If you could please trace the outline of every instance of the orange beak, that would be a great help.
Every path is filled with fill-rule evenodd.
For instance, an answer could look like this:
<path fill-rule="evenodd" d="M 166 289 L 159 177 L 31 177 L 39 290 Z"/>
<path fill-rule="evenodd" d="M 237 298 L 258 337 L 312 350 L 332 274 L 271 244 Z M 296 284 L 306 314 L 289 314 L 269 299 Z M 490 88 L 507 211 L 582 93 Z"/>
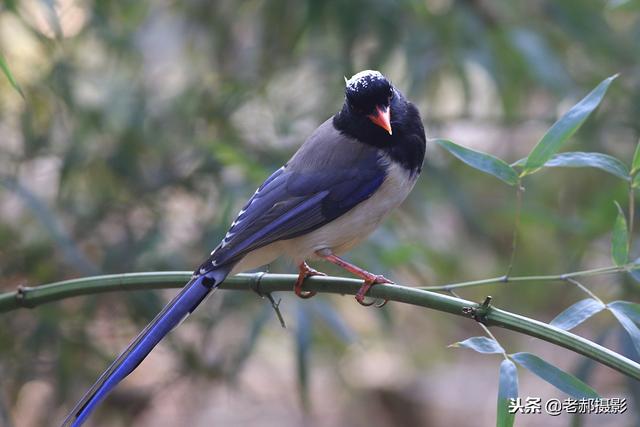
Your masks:
<path fill-rule="evenodd" d="M 376 111 L 374 114 L 368 115 L 368 118 L 375 124 L 379 126 L 385 130 L 392 136 L 392 130 L 390 122 L 390 111 L 389 107 L 376 106 Z"/>

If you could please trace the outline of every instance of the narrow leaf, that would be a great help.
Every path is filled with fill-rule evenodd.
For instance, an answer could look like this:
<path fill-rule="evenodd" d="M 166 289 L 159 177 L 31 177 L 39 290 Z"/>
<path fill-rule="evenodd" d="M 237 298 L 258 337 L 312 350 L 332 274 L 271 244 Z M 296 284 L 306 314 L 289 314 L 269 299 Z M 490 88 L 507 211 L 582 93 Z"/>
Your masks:
<path fill-rule="evenodd" d="M 599 395 L 590 387 L 579 379 L 572 375 L 550 364 L 537 356 L 530 353 L 522 352 L 510 356 L 520 365 L 557 388 L 575 398 L 599 398 Z"/>
<path fill-rule="evenodd" d="M 601 302 L 591 298 L 587 298 L 572 305 L 557 316 L 550 322 L 551 325 L 564 330 L 570 330 L 600 311 L 602 311 L 605 307 Z"/>
<path fill-rule="evenodd" d="M 636 323 L 634 323 L 634 319 L 638 321 L 638 313 L 635 312 L 635 309 L 630 310 L 628 306 L 626 306 L 624 301 L 617 301 L 607 305 L 609 309 L 629 335 L 637 351 L 640 353 L 640 329 Z"/>
<path fill-rule="evenodd" d="M 640 326 L 640 304 L 630 302 L 626 301 L 615 301 L 608 304 L 607 307 L 611 309 L 612 308 L 622 312 L 635 323 Z"/>
<path fill-rule="evenodd" d="M 635 268 L 628 269 L 627 272 L 636 282 L 640 283 L 640 268 L 639 270 L 636 266 Z"/>
<path fill-rule="evenodd" d="M 462 347 L 471 349 L 476 351 L 480 353 L 488 354 L 499 353 L 504 353 L 504 349 L 500 345 L 499 343 L 492 339 L 485 337 L 472 337 L 463 341 L 452 344 L 447 347 Z"/>
<path fill-rule="evenodd" d="M 9 82 L 14 89 L 24 98 L 24 94 L 21 88 L 13 76 L 2 54 L 0 54 L 0 68 L 5 76 L 6 76 Z"/>
<path fill-rule="evenodd" d="M 586 152 L 566 152 L 555 155 L 543 165 L 546 167 L 568 167 L 572 168 L 589 167 L 600 169 L 624 180 L 630 181 L 630 174 L 626 165 L 617 158 L 602 153 Z"/>
<path fill-rule="evenodd" d="M 551 127 L 533 149 L 528 157 L 523 170 L 521 176 L 527 175 L 534 172 L 540 168 L 556 153 L 563 143 L 577 131 L 591 113 L 595 110 L 602 100 L 610 84 L 618 75 L 614 75 L 604 80 L 584 98 L 574 106 L 557 121 Z"/>
<path fill-rule="evenodd" d="M 611 255 L 616 266 L 621 266 L 627 263 L 628 259 L 629 244 L 628 239 L 628 231 L 626 219 L 621 207 L 617 202 L 615 202 L 618 212 L 613 228 L 611 244 Z"/>
<path fill-rule="evenodd" d="M 640 169 L 640 141 L 639 141 L 636 147 L 633 158 L 631 169 L 631 174 L 633 174 L 637 173 Z"/>
<path fill-rule="evenodd" d="M 454 143 L 448 140 L 440 139 L 436 139 L 434 142 L 468 165 L 476 169 L 496 177 L 510 185 L 515 185 L 518 181 L 518 177 L 516 171 L 504 161 L 492 155 L 467 148 Z"/>
<path fill-rule="evenodd" d="M 510 399 L 515 399 L 518 395 L 518 379 L 516 366 L 511 360 L 503 360 L 500 366 L 499 377 L 499 384 L 497 404 L 497 427 L 512 427 L 515 419 L 515 413 L 509 413 L 509 407 Z"/>

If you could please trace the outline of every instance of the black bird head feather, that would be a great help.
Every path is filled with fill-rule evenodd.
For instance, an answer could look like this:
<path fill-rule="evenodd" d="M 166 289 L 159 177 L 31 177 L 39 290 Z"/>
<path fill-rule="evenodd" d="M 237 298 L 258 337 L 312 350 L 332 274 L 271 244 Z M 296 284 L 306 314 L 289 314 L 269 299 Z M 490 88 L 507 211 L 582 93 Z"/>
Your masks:
<path fill-rule="evenodd" d="M 394 89 L 391 83 L 387 78 L 377 71 L 369 70 L 365 70 L 355 75 L 350 79 L 346 81 L 346 86 L 345 90 L 346 100 L 352 110 L 365 115 L 369 115 L 375 113 L 377 106 L 382 106 L 389 107 L 390 102 L 394 94 Z"/>
<path fill-rule="evenodd" d="M 343 107 L 334 117 L 333 121 L 334 127 L 343 133 L 361 142 L 381 149 L 388 154 L 392 159 L 397 161 L 414 173 L 419 173 L 424 159 L 426 139 L 420 115 L 416 107 L 404 97 L 402 93 L 380 72 L 372 70 L 366 70 L 358 73 L 346 81 L 345 100 Z M 387 121 L 384 125 L 385 113 Z"/>

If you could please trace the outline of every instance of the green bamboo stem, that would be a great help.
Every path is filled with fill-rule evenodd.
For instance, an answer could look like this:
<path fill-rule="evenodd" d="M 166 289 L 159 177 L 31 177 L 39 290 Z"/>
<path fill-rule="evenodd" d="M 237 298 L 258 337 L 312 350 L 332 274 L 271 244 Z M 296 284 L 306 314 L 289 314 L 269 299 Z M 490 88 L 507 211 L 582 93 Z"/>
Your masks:
<path fill-rule="evenodd" d="M 640 364 L 586 339 L 536 320 L 505 311 L 489 305 L 484 305 L 453 297 L 421 289 L 395 285 L 380 284 L 373 287 L 368 294 L 373 297 L 425 307 L 476 320 L 489 326 L 498 326 L 532 336 L 563 347 L 590 358 L 635 379 L 640 381 Z M 95 294 L 112 291 L 173 288 L 182 287 L 191 277 L 191 272 L 152 272 L 148 273 L 133 273 L 90 277 L 70 280 L 34 287 L 21 287 L 16 291 L 0 294 L 0 314 L 23 307 L 32 308 L 42 304 L 75 296 Z M 297 275 L 254 273 L 230 277 L 221 284 L 221 289 L 253 290 L 265 295 L 272 292 L 291 291 Z M 305 280 L 305 290 L 322 292 L 354 295 L 362 284 L 361 280 L 344 278 L 315 276 Z"/>

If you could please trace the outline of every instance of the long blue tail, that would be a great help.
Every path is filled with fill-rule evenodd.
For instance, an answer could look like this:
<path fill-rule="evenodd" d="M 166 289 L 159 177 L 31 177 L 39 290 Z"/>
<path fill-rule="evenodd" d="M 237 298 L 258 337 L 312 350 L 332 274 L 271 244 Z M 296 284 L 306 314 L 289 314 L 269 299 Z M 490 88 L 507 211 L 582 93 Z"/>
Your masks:
<path fill-rule="evenodd" d="M 95 408 L 110 391 L 139 365 L 158 343 L 166 335 L 191 313 L 227 276 L 231 268 L 226 267 L 208 272 L 204 275 L 194 278 L 187 283 L 182 290 L 129 345 L 99 378 L 76 405 L 61 425 L 65 427 L 80 427 Z"/>

